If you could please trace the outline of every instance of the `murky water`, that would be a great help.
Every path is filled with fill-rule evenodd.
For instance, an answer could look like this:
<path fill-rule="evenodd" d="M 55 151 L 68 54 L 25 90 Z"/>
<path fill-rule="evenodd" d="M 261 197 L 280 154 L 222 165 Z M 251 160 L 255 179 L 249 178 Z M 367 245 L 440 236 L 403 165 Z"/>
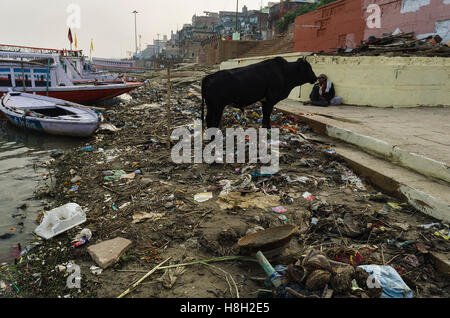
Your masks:
<path fill-rule="evenodd" d="M 81 139 L 53 136 L 29 132 L 13 127 L 0 114 L 0 263 L 13 261 L 18 251 L 18 243 L 23 249 L 33 238 L 32 232 L 38 224 L 34 223 L 39 212 L 43 210 L 44 202 L 33 199 L 34 191 L 40 186 L 44 186 L 44 175 L 48 172 L 41 164 L 49 159 L 52 151 L 64 151 L 86 141 Z"/>

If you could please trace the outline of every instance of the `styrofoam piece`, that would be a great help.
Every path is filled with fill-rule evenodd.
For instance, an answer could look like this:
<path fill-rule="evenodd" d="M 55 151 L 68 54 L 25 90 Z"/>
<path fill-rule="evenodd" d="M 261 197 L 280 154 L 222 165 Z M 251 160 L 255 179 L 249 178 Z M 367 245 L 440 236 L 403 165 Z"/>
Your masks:
<path fill-rule="evenodd" d="M 34 232 L 38 235 L 46 239 L 49 239 L 62 233 L 72 228 L 85 222 L 86 220 L 86 216 L 83 210 L 78 204 L 74 203 L 70 203 L 54 209 L 46 213 L 40 225 L 36 228 Z"/>

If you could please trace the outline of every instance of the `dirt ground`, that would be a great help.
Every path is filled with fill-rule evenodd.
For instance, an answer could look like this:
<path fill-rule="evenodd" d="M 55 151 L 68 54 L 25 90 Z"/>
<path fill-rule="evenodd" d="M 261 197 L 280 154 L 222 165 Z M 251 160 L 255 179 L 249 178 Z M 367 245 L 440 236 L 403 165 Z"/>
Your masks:
<path fill-rule="evenodd" d="M 56 182 L 52 187 L 42 187 L 36 191 L 36 197 L 50 201 L 49 209 L 71 202 L 79 203 L 89 217 L 85 223 L 50 240 L 36 239 L 34 248 L 0 270 L 0 279 L 5 285 L 0 292 L 5 297 L 117 297 L 159 263 L 170 258 L 164 266 L 194 262 L 198 263 L 156 271 L 125 297 L 184 298 L 335 297 L 367 298 L 380 296 L 368 287 L 358 265 L 390 265 L 397 271 L 416 298 L 450 297 L 450 281 L 442 272 L 435 255 L 449 256 L 450 248 L 449 241 L 435 234 L 439 228 L 424 229 L 419 226 L 438 222 L 441 229 L 445 229 L 442 223 L 422 214 L 406 204 L 384 194 L 358 178 L 332 149 L 332 141 L 317 137 L 308 126 L 294 117 L 278 113 L 273 113 L 273 126 L 280 128 L 280 171 L 272 175 L 258 175 L 260 164 L 177 164 L 172 161 L 167 142 L 167 83 L 163 72 L 148 78 L 145 86 L 131 93 L 131 99 L 119 101 L 103 113 L 106 122 L 113 124 L 119 131 L 101 130 L 85 142 L 95 151 L 83 151 L 82 147 L 54 155 L 50 168 Z M 294 292 L 284 289 L 277 290 L 266 281 L 266 276 L 253 253 L 236 245 L 244 235 L 287 224 L 295 225 L 297 230 L 280 254 L 268 258 L 273 266 L 282 265 L 288 268 L 277 268 Z M 199 85 L 199 78 L 210 70 L 193 66 L 173 73 L 173 87 L 171 91 L 171 129 L 184 125 L 192 125 L 200 113 L 201 102 L 191 84 Z M 116 263 L 98 275 L 91 272 L 91 266 L 96 265 L 87 250 L 88 246 L 121 236 L 134 244 Z M 246 110 L 245 115 L 239 110 L 228 107 L 224 115 L 224 127 L 260 128 L 261 109 L 257 103 Z M 65 286 L 69 274 L 64 268 L 69 261 L 81 266 L 81 288 L 70 289 Z M 93 238 L 83 247 L 71 248 L 71 241 L 84 227 L 91 230 Z M 214 198 L 198 203 L 194 198 L 197 193 L 211 192 Z M 117 169 L 129 176 L 117 180 L 107 181 Z M 284 207 L 285 211 L 272 211 L 277 206 Z"/>

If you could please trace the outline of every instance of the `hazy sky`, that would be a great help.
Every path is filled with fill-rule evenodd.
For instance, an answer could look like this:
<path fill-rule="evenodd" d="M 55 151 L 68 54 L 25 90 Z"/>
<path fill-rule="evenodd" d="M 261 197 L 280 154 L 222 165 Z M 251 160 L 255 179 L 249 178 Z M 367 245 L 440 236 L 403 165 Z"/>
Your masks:
<path fill-rule="evenodd" d="M 73 36 L 76 32 L 78 43 L 78 49 L 83 49 L 85 55 L 89 55 L 90 41 L 94 38 L 94 51 L 92 55 L 98 57 L 127 57 L 127 51 L 135 51 L 134 22 L 133 10 L 138 10 L 137 21 L 138 35 L 142 35 L 142 47 L 152 43 L 159 32 L 161 40 L 164 33 L 170 37 L 171 30 L 175 31 L 186 23 L 190 23 L 194 14 L 203 15 L 203 11 L 211 11 L 216 12 L 224 10 L 231 11 L 236 11 L 236 0 L 0 0 L 0 11 L 2 15 L 0 22 L 0 44 L 7 44 L 61 49 L 70 47 L 67 35 L 68 31 L 67 21 L 76 12 L 67 12 L 69 5 L 76 4 L 80 9 L 80 28 L 72 30 Z M 244 4 L 251 10 L 260 8 L 261 2 L 264 7 L 269 1 L 265 0 L 239 0 L 239 11 Z"/>

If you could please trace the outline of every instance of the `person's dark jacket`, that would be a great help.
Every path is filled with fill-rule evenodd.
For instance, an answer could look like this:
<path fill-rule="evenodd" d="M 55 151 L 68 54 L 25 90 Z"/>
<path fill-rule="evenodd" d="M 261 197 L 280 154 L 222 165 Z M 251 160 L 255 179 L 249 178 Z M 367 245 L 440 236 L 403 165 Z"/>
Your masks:
<path fill-rule="evenodd" d="M 319 90 L 320 90 L 320 84 L 318 83 L 316 84 L 315 84 L 311 93 L 310 96 L 311 101 L 321 101 Z M 335 93 L 334 84 L 331 84 L 331 87 L 328 93 L 326 92 L 323 93 L 323 96 L 328 103 L 329 104 L 332 98 L 333 99 L 335 97 Z"/>

